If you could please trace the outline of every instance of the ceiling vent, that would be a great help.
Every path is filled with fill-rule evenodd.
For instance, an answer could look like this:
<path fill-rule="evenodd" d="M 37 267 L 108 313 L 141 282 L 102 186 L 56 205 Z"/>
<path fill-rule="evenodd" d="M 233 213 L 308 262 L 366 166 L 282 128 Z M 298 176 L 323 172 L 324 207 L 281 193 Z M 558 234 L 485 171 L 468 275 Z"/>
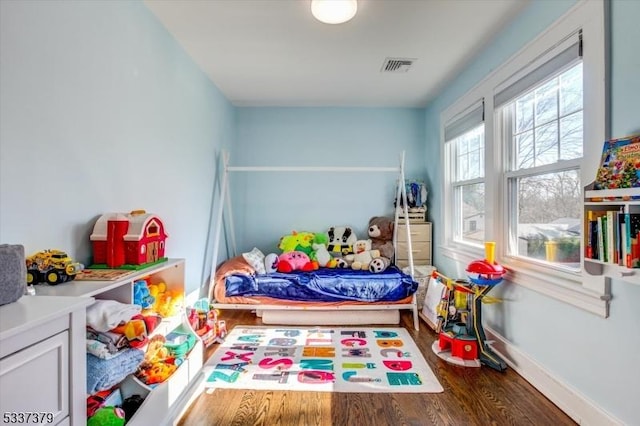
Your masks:
<path fill-rule="evenodd" d="M 381 69 L 381 72 L 388 73 L 404 73 L 409 71 L 416 60 L 415 58 L 386 58 Z"/>

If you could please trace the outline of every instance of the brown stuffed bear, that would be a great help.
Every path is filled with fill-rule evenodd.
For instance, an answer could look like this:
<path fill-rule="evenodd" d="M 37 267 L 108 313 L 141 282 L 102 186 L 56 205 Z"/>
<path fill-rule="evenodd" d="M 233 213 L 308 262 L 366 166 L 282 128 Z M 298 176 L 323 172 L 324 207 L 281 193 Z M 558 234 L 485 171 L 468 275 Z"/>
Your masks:
<path fill-rule="evenodd" d="M 373 217 L 369 220 L 368 235 L 372 242 L 372 250 L 380 250 L 380 255 L 389 259 L 389 260 L 393 260 L 394 256 L 393 236 L 394 228 L 394 220 L 387 217 Z"/>

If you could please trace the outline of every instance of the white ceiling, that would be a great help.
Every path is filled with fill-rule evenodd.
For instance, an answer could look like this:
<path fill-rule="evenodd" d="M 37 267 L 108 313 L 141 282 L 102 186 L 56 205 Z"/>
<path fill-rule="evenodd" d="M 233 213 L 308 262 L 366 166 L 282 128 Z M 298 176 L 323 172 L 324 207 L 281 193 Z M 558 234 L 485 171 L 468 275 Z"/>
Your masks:
<path fill-rule="evenodd" d="M 310 15 L 310 0 L 145 0 L 144 2 L 229 100 L 236 106 L 354 106 L 423 107 L 474 55 L 507 22 L 531 0 L 358 0 L 358 12 L 352 21 L 337 25 L 321 24 Z M 381 67 L 386 57 L 417 58 L 410 71 L 401 73 L 381 73 Z"/>

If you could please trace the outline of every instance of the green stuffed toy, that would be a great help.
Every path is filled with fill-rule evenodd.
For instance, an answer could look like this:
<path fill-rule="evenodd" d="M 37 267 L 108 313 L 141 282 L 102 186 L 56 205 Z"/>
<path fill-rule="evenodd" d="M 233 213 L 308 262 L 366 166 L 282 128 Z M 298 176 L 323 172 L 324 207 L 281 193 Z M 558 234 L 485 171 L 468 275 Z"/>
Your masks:
<path fill-rule="evenodd" d="M 316 233 L 312 244 L 313 252 L 310 257 L 312 261 L 316 261 L 320 267 L 329 267 L 331 262 L 332 258 L 330 254 L 327 249 L 328 240 L 328 236 L 323 233 Z"/>
<path fill-rule="evenodd" d="M 278 247 L 284 253 L 295 251 L 299 251 L 307 254 L 312 262 L 318 266 L 334 268 L 337 264 L 327 250 L 329 239 L 327 233 L 298 232 L 294 231 L 289 235 L 283 236 L 280 240 Z"/>
<path fill-rule="evenodd" d="M 112 406 L 106 406 L 97 410 L 94 415 L 87 419 L 87 426 L 123 426 L 125 423 L 125 412 L 121 408 Z"/>
<path fill-rule="evenodd" d="M 313 251 L 312 244 L 315 238 L 315 234 L 308 232 L 298 232 L 294 231 L 289 235 L 283 236 L 280 240 L 278 247 L 283 253 L 294 251 L 300 251 L 308 255 L 310 255 Z"/>

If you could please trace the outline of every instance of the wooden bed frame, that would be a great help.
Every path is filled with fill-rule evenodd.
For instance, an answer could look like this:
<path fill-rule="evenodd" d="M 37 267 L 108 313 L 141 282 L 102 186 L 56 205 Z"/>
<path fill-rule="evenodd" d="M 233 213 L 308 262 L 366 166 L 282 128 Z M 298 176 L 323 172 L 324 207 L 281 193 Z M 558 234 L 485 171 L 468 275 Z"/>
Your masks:
<path fill-rule="evenodd" d="M 229 165 L 229 154 L 222 151 L 220 168 L 223 172 L 220 201 L 217 212 L 212 259 L 212 269 L 209 287 L 209 300 L 215 309 L 232 309 L 255 310 L 257 315 L 262 317 L 264 323 L 292 324 L 315 325 L 364 324 L 397 324 L 399 320 L 399 310 L 410 309 L 413 314 L 414 329 L 419 330 L 419 319 L 416 295 L 413 295 L 411 303 L 397 303 L 364 305 L 314 306 L 235 304 L 217 303 L 212 296 L 215 283 L 216 266 L 222 229 L 223 216 L 226 204 L 231 232 L 231 244 L 234 256 L 237 255 L 235 236 L 232 220 L 230 195 L 228 187 L 228 176 L 230 172 L 302 172 L 307 171 L 336 173 L 337 172 L 389 172 L 398 174 L 398 185 L 395 199 L 402 199 L 404 224 L 406 225 L 406 237 L 408 248 L 410 275 L 414 277 L 414 266 L 410 233 L 410 227 L 404 171 L 404 161 L 405 155 L 403 150 L 400 156 L 400 165 L 396 167 L 292 167 L 286 166 L 266 167 L 262 166 L 242 167 Z M 397 230 L 400 217 L 398 209 L 395 210 L 393 245 L 397 247 Z M 303 318 L 300 314 L 300 310 L 309 314 Z M 335 313 L 340 312 L 340 317 Z"/>

